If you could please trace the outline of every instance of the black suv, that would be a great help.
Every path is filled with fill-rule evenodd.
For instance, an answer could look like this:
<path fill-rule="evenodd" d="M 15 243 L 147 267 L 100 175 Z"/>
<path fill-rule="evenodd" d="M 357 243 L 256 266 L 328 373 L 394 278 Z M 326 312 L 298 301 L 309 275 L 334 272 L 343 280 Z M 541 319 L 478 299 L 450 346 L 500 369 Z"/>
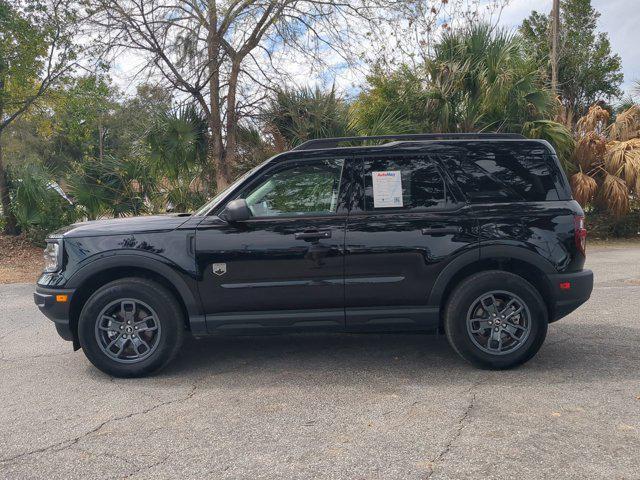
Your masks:
<path fill-rule="evenodd" d="M 311 331 L 444 331 L 452 347 L 465 359 L 480 367 L 508 368 L 532 359 L 545 339 L 548 324 L 566 315 L 590 298 L 593 282 L 593 272 L 584 269 L 586 233 L 582 208 L 572 198 L 567 179 L 551 146 L 544 141 L 499 134 L 453 135 L 422 135 L 312 140 L 253 169 L 193 215 L 180 214 L 94 221 L 70 226 L 47 239 L 45 273 L 39 278 L 34 300 L 43 313 L 55 322 L 58 333 L 83 351 L 96 367 L 114 376 L 141 376 L 165 366 L 176 354 L 187 331 L 194 336 Z"/>

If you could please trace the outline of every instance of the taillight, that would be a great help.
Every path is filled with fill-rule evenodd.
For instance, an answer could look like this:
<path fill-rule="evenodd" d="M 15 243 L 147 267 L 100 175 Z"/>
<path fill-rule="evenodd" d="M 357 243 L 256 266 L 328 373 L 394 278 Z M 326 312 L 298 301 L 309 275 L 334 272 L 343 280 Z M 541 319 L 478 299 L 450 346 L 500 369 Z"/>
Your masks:
<path fill-rule="evenodd" d="M 578 250 L 584 255 L 586 255 L 586 243 L 587 231 L 585 227 L 585 217 L 577 215 L 574 217 L 575 227 L 575 243 Z"/>

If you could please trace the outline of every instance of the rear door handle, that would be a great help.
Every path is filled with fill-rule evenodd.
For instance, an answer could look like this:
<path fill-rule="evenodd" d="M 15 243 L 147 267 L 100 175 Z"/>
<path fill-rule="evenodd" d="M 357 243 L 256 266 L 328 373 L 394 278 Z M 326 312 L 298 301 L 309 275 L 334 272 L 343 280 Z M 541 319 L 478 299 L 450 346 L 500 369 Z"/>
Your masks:
<path fill-rule="evenodd" d="M 461 227 L 437 227 L 435 228 L 423 228 L 421 231 L 422 235 L 445 234 L 454 234 L 463 232 Z"/>
<path fill-rule="evenodd" d="M 324 238 L 331 238 L 332 234 L 330 230 L 317 230 L 315 231 L 310 231 L 298 232 L 294 235 L 296 239 L 307 240 L 319 239 Z"/>

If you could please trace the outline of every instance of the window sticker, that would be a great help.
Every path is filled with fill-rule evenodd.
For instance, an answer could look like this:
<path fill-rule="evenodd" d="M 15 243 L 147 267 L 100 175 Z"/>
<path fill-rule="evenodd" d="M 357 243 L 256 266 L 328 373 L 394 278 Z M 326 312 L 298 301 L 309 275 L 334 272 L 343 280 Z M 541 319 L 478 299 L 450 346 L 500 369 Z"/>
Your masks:
<path fill-rule="evenodd" d="M 372 180 L 374 203 L 374 208 L 403 207 L 402 186 L 401 171 L 374 171 L 372 174 Z"/>

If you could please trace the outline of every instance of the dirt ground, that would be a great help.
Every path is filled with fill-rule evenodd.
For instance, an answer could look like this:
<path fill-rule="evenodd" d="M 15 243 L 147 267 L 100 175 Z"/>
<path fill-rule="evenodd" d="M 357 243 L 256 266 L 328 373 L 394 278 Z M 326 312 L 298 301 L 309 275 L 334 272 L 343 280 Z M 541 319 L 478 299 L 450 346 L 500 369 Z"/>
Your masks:
<path fill-rule="evenodd" d="M 11 237 L 0 234 L 0 284 L 17 283 L 35 283 L 40 274 L 43 267 L 43 248 L 34 246 L 22 237 Z"/>

